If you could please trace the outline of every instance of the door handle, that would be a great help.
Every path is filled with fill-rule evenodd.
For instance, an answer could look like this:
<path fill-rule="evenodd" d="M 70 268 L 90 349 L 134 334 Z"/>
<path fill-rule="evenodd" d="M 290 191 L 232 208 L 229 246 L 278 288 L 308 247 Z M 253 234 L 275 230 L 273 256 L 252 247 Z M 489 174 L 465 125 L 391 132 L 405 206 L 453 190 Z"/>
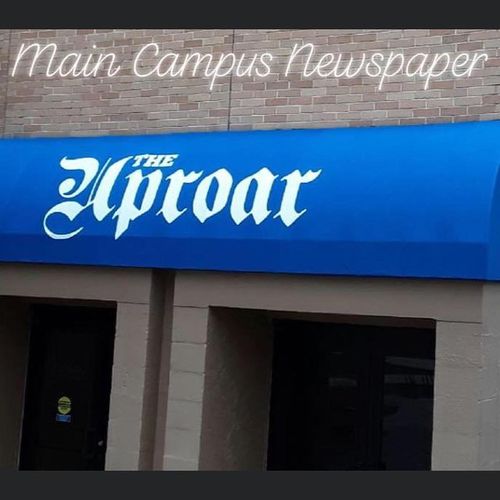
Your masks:
<path fill-rule="evenodd" d="M 98 440 L 97 434 L 97 430 L 95 428 L 91 428 L 86 432 L 83 453 L 84 458 L 89 459 L 94 459 L 97 452 L 97 449 L 104 446 L 104 440 Z"/>

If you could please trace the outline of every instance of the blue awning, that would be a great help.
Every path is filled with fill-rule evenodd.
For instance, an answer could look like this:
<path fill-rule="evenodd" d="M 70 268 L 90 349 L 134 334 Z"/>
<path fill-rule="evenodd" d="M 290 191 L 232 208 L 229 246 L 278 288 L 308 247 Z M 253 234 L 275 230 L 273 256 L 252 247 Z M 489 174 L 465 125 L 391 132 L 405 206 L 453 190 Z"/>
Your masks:
<path fill-rule="evenodd" d="M 500 121 L 457 124 L 363 128 L 230 132 L 185 133 L 141 136 L 70 138 L 0 139 L 0 261 L 283 273 L 500 280 L 500 212 L 497 180 L 500 161 Z"/>

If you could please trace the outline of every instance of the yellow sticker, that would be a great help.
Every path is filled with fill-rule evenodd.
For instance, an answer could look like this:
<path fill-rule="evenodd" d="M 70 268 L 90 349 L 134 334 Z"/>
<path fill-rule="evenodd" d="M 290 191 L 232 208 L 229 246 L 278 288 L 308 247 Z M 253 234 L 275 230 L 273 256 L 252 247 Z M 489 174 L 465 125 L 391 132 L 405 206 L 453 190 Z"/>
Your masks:
<path fill-rule="evenodd" d="M 58 405 L 57 409 L 60 414 L 65 415 L 69 414 L 71 411 L 71 400 L 70 398 L 66 396 L 61 396 L 58 401 Z"/>

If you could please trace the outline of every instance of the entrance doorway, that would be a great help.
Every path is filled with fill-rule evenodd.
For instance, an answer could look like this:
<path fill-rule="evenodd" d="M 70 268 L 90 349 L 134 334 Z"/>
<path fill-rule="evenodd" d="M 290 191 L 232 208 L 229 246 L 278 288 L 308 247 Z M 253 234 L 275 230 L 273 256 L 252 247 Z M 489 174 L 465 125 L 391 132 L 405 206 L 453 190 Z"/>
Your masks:
<path fill-rule="evenodd" d="M 31 470 L 104 470 L 115 325 L 115 309 L 63 306 L 34 306 L 30 339 L 29 361 L 25 400 L 20 460 L 20 469 Z"/>
<path fill-rule="evenodd" d="M 268 458 L 268 470 L 430 470 L 431 460 L 435 341 L 435 331 L 411 328 L 394 328 L 291 321 L 280 321 L 275 324 L 274 352 Z"/>

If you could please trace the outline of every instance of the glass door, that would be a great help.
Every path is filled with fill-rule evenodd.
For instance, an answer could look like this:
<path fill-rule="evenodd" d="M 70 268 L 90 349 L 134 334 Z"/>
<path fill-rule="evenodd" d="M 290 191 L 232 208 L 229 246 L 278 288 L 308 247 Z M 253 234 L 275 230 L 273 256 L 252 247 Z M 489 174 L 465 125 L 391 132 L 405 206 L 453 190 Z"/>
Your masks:
<path fill-rule="evenodd" d="M 359 470 L 403 469 L 416 470 L 430 468 L 434 363 L 434 332 L 427 330 L 373 327 L 319 323 L 283 321 L 276 324 L 268 457 L 268 468 L 283 470 Z"/>

